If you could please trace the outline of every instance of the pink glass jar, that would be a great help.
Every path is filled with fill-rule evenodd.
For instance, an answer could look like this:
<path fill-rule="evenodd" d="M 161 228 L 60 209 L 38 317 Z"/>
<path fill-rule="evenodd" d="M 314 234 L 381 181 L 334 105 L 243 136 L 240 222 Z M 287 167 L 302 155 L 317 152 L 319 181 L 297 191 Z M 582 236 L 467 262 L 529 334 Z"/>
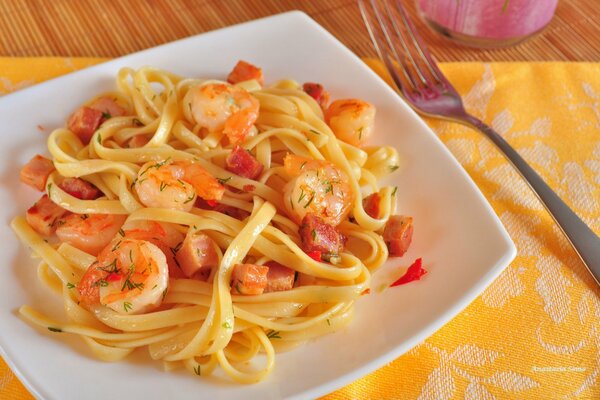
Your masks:
<path fill-rule="evenodd" d="M 464 44 L 481 47 L 500 47 L 512 45 L 520 42 L 542 30 L 551 20 L 554 14 L 558 0 L 416 0 L 418 9 L 422 17 L 433 29 L 448 37 Z"/>

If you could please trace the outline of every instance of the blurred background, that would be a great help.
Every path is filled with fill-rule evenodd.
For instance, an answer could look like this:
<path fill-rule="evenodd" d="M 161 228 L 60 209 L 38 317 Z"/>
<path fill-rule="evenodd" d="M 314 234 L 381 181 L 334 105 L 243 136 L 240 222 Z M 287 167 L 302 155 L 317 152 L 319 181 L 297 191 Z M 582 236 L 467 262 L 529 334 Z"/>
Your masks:
<path fill-rule="evenodd" d="M 204 32 L 274 14 L 296 9 L 304 11 L 333 34 L 360 57 L 375 56 L 354 0 L 331 0 L 327 1 L 309 0 L 232 0 L 228 1 L 192 0 L 128 0 L 124 1 L 102 0 L 0 0 L 0 56 L 34 56 L 115 57 Z M 541 34 L 518 46 L 499 50 L 474 49 L 455 44 L 428 29 L 421 30 L 430 48 L 439 61 L 518 61 L 551 60 L 600 61 L 600 5 L 598 0 L 560 0 L 553 20 Z M 416 14 L 414 0 L 403 1 L 409 6 L 411 14 Z"/>

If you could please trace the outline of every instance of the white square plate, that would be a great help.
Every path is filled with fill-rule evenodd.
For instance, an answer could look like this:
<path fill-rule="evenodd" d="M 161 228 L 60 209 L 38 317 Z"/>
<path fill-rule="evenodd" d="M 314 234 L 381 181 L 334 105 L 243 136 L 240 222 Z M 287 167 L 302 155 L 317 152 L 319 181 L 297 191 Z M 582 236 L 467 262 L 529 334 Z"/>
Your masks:
<path fill-rule="evenodd" d="M 2 180 L 0 191 L 0 247 L 4 262 L 0 267 L 0 346 L 3 356 L 33 394 L 46 399 L 132 398 L 157 399 L 209 398 L 214 399 L 240 399 L 308 398 L 326 394 L 389 362 L 422 341 L 468 305 L 514 258 L 516 250 L 505 230 L 489 205 L 466 173 L 429 128 L 380 78 L 330 34 L 303 13 L 291 12 L 189 38 L 107 62 L 0 98 L 0 173 Z M 160 365 L 140 352 L 120 363 L 104 363 L 93 359 L 81 341 L 67 334 L 51 334 L 33 328 L 16 317 L 16 310 L 25 303 L 53 315 L 62 315 L 62 303 L 36 280 L 35 263 L 7 226 L 14 216 L 21 213 L 40 196 L 17 181 L 20 167 L 37 152 L 45 153 L 46 134 L 35 128 L 39 124 L 50 130 L 63 125 L 66 118 L 77 106 L 96 93 L 112 89 L 117 71 L 123 66 L 138 67 L 149 65 L 166 69 L 185 76 L 224 77 L 238 59 L 245 59 L 262 67 L 268 82 L 289 76 L 301 82 L 314 81 L 323 83 L 335 98 L 358 97 L 373 103 L 377 109 L 375 143 L 395 145 L 403 161 L 403 170 L 393 175 L 390 183 L 399 187 L 399 211 L 415 218 L 415 234 L 411 248 L 403 258 L 393 259 L 375 275 L 373 287 L 377 287 L 395 271 L 422 256 L 429 273 L 422 281 L 365 296 L 358 301 L 354 321 L 347 329 L 314 341 L 301 348 L 277 356 L 274 372 L 265 382 L 250 386 L 237 385 L 215 378 L 196 379 L 185 372 L 163 372 Z"/>

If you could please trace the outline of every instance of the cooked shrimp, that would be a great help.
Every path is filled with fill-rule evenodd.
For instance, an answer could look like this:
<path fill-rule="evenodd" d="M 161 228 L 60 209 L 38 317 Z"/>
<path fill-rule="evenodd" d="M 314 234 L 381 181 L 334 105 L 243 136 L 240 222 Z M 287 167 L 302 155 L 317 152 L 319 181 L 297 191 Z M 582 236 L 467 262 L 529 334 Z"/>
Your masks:
<path fill-rule="evenodd" d="M 148 207 L 164 208 L 185 211 L 189 211 L 193 206 L 197 196 L 207 200 L 221 200 L 225 189 L 214 177 L 198 164 L 191 161 L 178 161 L 174 162 L 164 161 L 162 162 L 150 162 L 143 165 L 135 182 L 135 188 L 141 202 Z"/>
<path fill-rule="evenodd" d="M 184 240 L 184 235 L 176 229 L 174 224 L 169 223 L 141 220 L 127 222 L 123 225 L 121 233 L 125 238 L 148 241 L 156 246 L 165 254 L 169 268 L 169 275 L 174 278 L 184 278 L 185 276 L 181 266 L 176 260 L 175 256 L 181 247 Z M 124 237 L 120 235 L 113 239 L 113 246 Z"/>
<path fill-rule="evenodd" d="M 336 226 L 349 214 L 354 195 L 347 175 L 332 163 L 325 161 L 308 159 L 303 157 L 288 154 L 284 160 L 285 170 L 294 178 L 287 183 L 284 188 L 284 205 L 290 217 L 299 223 L 307 213 L 311 213 L 323 219 L 326 223 Z"/>
<path fill-rule="evenodd" d="M 326 120 L 332 130 L 338 139 L 355 146 L 362 146 L 372 134 L 374 127 L 375 115 L 376 111 L 373 105 L 364 101 L 356 99 L 335 100 L 328 108 L 325 113 Z"/>
<path fill-rule="evenodd" d="M 65 242 L 79 249 L 95 256 L 105 247 L 108 245 L 113 238 L 119 231 L 124 222 L 126 217 L 121 215 L 101 214 L 71 214 L 59 221 L 57 225 L 56 233 L 61 242 Z"/>
<path fill-rule="evenodd" d="M 165 256 L 158 247 L 147 241 L 131 239 L 124 239 L 109 251 L 103 251 L 96 262 L 90 266 L 77 286 L 81 303 L 88 306 L 103 305 L 108 307 L 121 314 L 133 314 L 145 312 L 160 305 L 168 286 L 168 268 Z"/>
<path fill-rule="evenodd" d="M 192 88 L 191 110 L 193 118 L 198 124 L 212 132 L 223 132 L 232 144 L 237 144 L 243 141 L 250 131 L 258 116 L 259 110 L 259 101 L 242 88 L 223 83 L 209 83 Z"/>

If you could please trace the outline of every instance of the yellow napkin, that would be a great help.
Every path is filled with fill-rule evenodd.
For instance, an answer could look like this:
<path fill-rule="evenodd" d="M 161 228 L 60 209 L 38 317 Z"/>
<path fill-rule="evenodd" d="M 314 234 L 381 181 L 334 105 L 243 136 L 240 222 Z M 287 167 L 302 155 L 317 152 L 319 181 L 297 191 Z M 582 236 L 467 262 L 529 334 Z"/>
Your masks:
<path fill-rule="evenodd" d="M 388 365 L 330 395 L 326 399 L 558 399 L 600 399 L 600 291 L 542 206 L 505 160 L 482 135 L 457 124 L 427 120 L 476 182 L 503 222 L 518 248 L 518 257 L 484 293 L 463 312 L 422 344 Z M 490 124 L 514 146 L 596 233 L 600 233 L 600 64 L 562 63 L 450 63 L 441 67 L 464 97 L 466 107 L 474 114 Z M 0 95 L 104 60 L 98 59 L 38 58 L 34 59 L 0 58 Z M 27 399 L 32 397 L 0 359 L 0 398 Z M 368 64 L 381 74 L 381 64 L 367 59 Z"/>

